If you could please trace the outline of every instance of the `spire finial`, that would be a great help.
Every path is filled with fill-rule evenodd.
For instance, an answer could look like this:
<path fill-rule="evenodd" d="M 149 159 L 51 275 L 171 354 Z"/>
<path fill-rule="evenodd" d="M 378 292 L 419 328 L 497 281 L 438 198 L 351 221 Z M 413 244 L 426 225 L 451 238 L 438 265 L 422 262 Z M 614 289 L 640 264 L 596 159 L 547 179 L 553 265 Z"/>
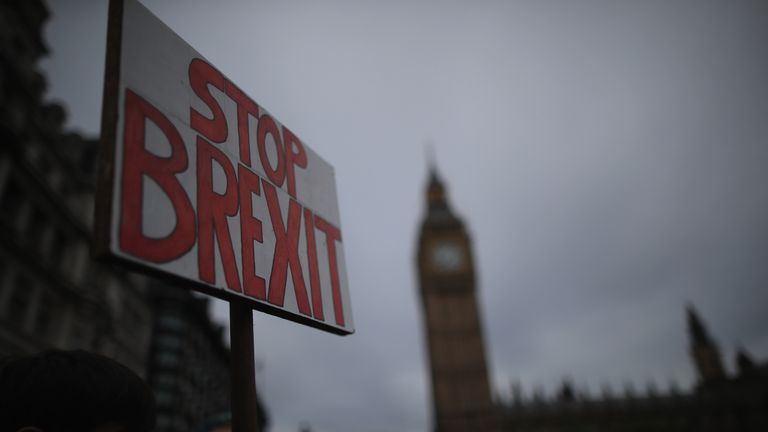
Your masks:
<path fill-rule="evenodd" d="M 431 179 L 437 178 L 437 167 L 436 154 L 434 145 L 433 140 L 427 139 L 424 144 L 425 154 L 427 165 L 428 171 Z"/>
<path fill-rule="evenodd" d="M 750 354 L 740 343 L 737 346 L 736 362 L 738 371 L 740 375 L 744 375 L 751 372 L 755 369 L 755 363 Z"/>
<path fill-rule="evenodd" d="M 429 211 L 437 210 L 442 211 L 446 210 L 450 213 L 444 185 L 438 173 L 437 168 L 435 152 L 433 144 L 430 140 L 425 140 L 424 146 L 428 170 L 428 178 L 426 192 L 428 207 Z"/>
<path fill-rule="evenodd" d="M 693 344 L 706 344 L 710 342 L 707 330 L 704 324 L 699 316 L 695 307 L 691 301 L 688 301 L 686 307 L 689 331 L 691 335 Z"/>
<path fill-rule="evenodd" d="M 691 301 L 687 301 L 686 309 L 688 324 L 688 328 L 691 339 L 692 345 L 705 345 L 710 343 L 710 338 L 706 327 L 699 316 L 695 307 Z"/>
<path fill-rule="evenodd" d="M 689 302 L 687 309 L 687 317 L 690 342 L 690 351 L 694 364 L 699 376 L 699 384 L 705 384 L 710 382 L 717 381 L 725 377 L 725 373 L 723 369 L 718 346 L 711 338 L 703 321 L 699 316 L 694 306 Z"/>

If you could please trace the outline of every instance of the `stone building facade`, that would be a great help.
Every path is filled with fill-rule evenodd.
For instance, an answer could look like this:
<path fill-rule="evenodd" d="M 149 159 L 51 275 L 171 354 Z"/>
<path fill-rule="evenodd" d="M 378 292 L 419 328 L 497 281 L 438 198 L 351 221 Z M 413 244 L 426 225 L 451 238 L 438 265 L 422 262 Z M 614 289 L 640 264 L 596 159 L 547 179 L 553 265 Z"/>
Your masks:
<path fill-rule="evenodd" d="M 155 391 L 158 414 L 158 429 L 167 432 L 187 432 L 228 416 L 230 408 L 230 352 L 223 342 L 223 328 L 213 323 L 208 316 L 209 298 L 194 295 L 188 291 L 154 282 L 151 287 L 151 295 L 154 314 L 152 347 L 149 362 L 148 381 Z M 259 430 L 265 430 L 268 420 L 266 412 L 259 400 L 258 410 Z"/>
<path fill-rule="evenodd" d="M 114 358 L 143 375 L 150 338 L 151 311 L 145 293 L 146 279 L 91 261 L 89 251 L 96 147 L 94 142 L 64 131 L 65 111 L 61 106 L 44 102 L 45 80 L 37 67 L 37 60 L 47 52 L 41 36 L 43 24 L 49 15 L 45 5 L 38 1 L 19 2 L 3 2 L 0 6 L 0 107 L 0 273 L 0 354 L 25 354 L 52 347 L 71 349 L 80 348 L 104 354 Z"/>

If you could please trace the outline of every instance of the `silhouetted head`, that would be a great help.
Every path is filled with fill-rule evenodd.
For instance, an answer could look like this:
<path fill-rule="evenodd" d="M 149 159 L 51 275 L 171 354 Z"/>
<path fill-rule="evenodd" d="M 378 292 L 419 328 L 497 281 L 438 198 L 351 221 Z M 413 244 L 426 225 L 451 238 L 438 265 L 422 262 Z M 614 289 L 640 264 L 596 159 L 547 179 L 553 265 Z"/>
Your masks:
<path fill-rule="evenodd" d="M 33 356 L 10 358 L 0 361 L 0 432 L 148 432 L 153 430 L 155 422 L 155 406 L 151 390 L 140 377 L 123 365 L 109 358 L 84 351 L 65 351 L 51 350 Z"/>

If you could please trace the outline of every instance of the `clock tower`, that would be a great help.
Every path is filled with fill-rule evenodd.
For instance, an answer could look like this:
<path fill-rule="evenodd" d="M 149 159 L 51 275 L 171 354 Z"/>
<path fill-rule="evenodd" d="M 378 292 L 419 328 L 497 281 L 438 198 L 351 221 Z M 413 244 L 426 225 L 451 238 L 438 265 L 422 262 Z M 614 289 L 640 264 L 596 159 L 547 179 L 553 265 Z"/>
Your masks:
<path fill-rule="evenodd" d="M 476 294 L 474 266 L 472 260 L 470 240 L 462 222 L 452 211 L 449 205 L 444 186 L 433 167 L 426 192 L 427 210 L 421 228 L 418 249 L 417 262 L 431 374 L 434 432 L 481 432 L 494 430 L 494 410 L 491 395 L 480 316 Z"/>

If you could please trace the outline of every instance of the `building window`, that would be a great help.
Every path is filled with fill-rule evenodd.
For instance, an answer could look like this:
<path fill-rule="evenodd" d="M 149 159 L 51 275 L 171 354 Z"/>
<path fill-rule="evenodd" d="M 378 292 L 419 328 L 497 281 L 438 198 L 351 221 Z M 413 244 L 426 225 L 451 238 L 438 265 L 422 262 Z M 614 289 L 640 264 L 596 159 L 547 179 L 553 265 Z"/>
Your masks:
<path fill-rule="evenodd" d="M 41 293 L 40 299 L 36 316 L 34 322 L 33 332 L 40 337 L 47 340 L 49 334 L 51 329 L 52 318 L 55 313 L 56 304 L 53 301 L 49 293 Z"/>
<path fill-rule="evenodd" d="M 15 179 L 9 178 L 7 183 L 0 198 L 0 208 L 3 210 L 0 213 L 0 217 L 5 218 L 10 224 L 15 226 L 19 217 L 23 202 L 23 193 L 21 188 Z"/>
<path fill-rule="evenodd" d="M 67 267 L 71 269 L 70 274 L 72 281 L 76 284 L 83 284 L 91 269 L 91 265 L 89 257 L 88 247 L 83 241 L 78 241 L 73 247 L 69 248 L 66 261 L 67 261 Z"/>
<path fill-rule="evenodd" d="M 157 361 L 158 365 L 165 367 L 174 368 L 178 366 L 180 359 L 179 355 L 174 353 L 168 352 L 161 352 L 157 354 Z"/>
<path fill-rule="evenodd" d="M 59 269 L 63 271 L 65 268 L 63 261 L 65 256 L 67 244 L 66 237 L 62 232 L 57 230 L 53 235 L 53 239 L 51 247 L 49 256 L 51 263 Z"/>
<path fill-rule="evenodd" d="M 172 423 L 171 424 L 171 420 L 169 416 L 164 414 L 158 414 L 157 419 L 157 423 L 158 429 L 164 430 L 170 427 Z M 159 402 L 158 400 L 158 405 L 162 405 Z M 157 402 L 157 398 L 156 396 L 156 400 Z"/>
<path fill-rule="evenodd" d="M 170 392 L 164 391 L 155 391 L 155 399 L 158 406 L 170 406 L 173 402 L 173 396 Z"/>
<path fill-rule="evenodd" d="M 165 334 L 157 337 L 157 342 L 158 348 L 164 350 L 177 350 L 182 348 L 183 341 L 178 337 L 174 335 Z"/>
<path fill-rule="evenodd" d="M 185 324 L 183 320 L 175 316 L 169 316 L 161 316 L 158 320 L 158 326 L 163 329 L 172 330 L 184 330 Z"/>
<path fill-rule="evenodd" d="M 167 391 L 172 392 L 177 390 L 178 385 L 178 381 L 174 375 L 163 373 L 156 375 L 152 383 L 152 387 L 157 391 Z"/>
<path fill-rule="evenodd" d="M 37 156 L 37 167 L 40 172 L 41 176 L 45 178 L 49 186 L 55 191 L 60 191 L 62 181 L 63 177 L 61 172 L 55 164 L 54 165 L 47 155 L 41 154 Z"/>
<path fill-rule="evenodd" d="M 44 212 L 39 207 L 35 207 L 32 212 L 30 219 L 25 231 L 26 237 L 25 241 L 30 248 L 35 251 L 40 252 L 44 251 L 44 245 L 45 233 L 48 223 L 48 219 Z"/>
<path fill-rule="evenodd" d="M 7 264 L 6 263 L 6 258 L 4 255 L 0 254 L 0 282 L 1 284 L 5 277 L 5 272 Z M 2 286 L 0 286 L 0 289 L 2 289 Z"/>
<path fill-rule="evenodd" d="M 27 277 L 19 275 L 11 285 L 12 290 L 6 310 L 8 320 L 18 328 L 25 329 L 28 312 L 31 305 L 31 297 L 33 286 Z"/>
<path fill-rule="evenodd" d="M 4 315 L 3 311 L 6 310 L 5 304 L 7 291 L 11 289 L 12 285 L 9 280 L 10 278 L 10 269 L 8 264 L 4 255 L 0 254 L 0 315 Z"/>
<path fill-rule="evenodd" d="M 82 321 L 79 319 L 75 319 L 72 323 L 70 330 L 69 340 L 72 347 L 77 348 L 90 349 L 90 331 L 89 327 L 86 322 Z"/>

